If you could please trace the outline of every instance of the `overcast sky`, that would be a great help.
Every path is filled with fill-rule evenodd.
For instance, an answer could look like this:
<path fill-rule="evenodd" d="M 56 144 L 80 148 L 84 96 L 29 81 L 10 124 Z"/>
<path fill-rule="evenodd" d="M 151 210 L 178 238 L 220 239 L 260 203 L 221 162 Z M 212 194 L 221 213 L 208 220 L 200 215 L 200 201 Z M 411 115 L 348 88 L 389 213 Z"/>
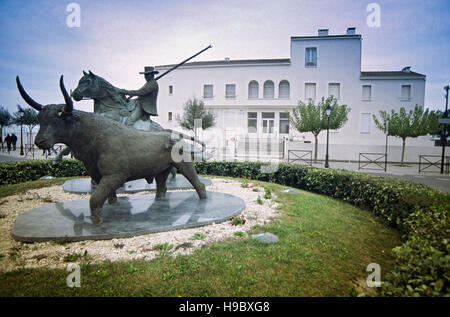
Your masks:
<path fill-rule="evenodd" d="M 137 74 L 147 65 L 175 64 L 187 58 L 210 44 L 214 47 L 201 55 L 194 61 L 233 59 L 252 59 L 289 58 L 290 36 L 316 35 L 319 28 L 328 28 L 331 34 L 345 34 L 347 27 L 355 26 L 357 34 L 362 34 L 362 70 L 400 70 L 409 64 L 414 71 L 427 75 L 425 106 L 435 109 L 444 109 L 444 86 L 450 83 L 450 61 L 448 57 L 450 50 L 450 9 L 447 1 L 405 0 L 366 1 L 362 0 L 279 0 L 275 1 L 257 0 L 162 0 L 92 1 L 88 0 L 68 1 L 59 0 L 29 1 L 0 0 L 0 104 L 13 112 L 17 110 L 16 103 L 24 104 L 16 88 L 15 76 L 19 75 L 24 86 L 31 96 L 42 104 L 61 103 L 63 99 L 58 87 L 59 75 L 64 74 L 67 89 L 74 89 L 82 75 L 82 70 L 91 70 L 120 88 L 137 89 L 145 83 L 143 76 Z M 67 23 L 67 5 L 72 2 L 78 3 L 81 11 L 80 27 L 69 27 Z M 367 22 L 367 4 L 376 2 L 381 10 L 380 27 L 368 27 Z M 75 105 L 79 109 L 92 111 L 92 101 L 84 101 Z"/>

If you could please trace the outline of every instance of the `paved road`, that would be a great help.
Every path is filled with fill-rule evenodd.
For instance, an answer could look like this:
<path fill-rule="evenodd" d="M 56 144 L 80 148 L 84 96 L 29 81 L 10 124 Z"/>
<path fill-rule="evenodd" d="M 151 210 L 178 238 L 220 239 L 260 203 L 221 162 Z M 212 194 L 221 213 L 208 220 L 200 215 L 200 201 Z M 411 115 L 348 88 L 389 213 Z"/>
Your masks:
<path fill-rule="evenodd" d="M 410 181 L 427 185 L 443 192 L 450 193 L 450 174 L 440 174 L 438 168 L 431 168 L 424 172 L 419 173 L 417 164 L 412 164 L 405 166 L 399 166 L 399 164 L 388 164 L 386 173 L 384 170 L 378 170 L 358 169 L 358 162 L 330 162 L 330 167 L 333 168 L 346 169 L 362 173 L 366 173 L 382 177 L 391 177 L 403 179 Z M 313 165 L 319 167 L 323 167 L 323 163 Z"/>
<path fill-rule="evenodd" d="M 6 151 L 5 153 L 0 154 L 0 162 L 8 162 L 19 161 L 28 160 L 25 158 L 17 157 L 13 155 L 8 155 Z"/>
<path fill-rule="evenodd" d="M 427 185 L 443 192 L 450 193 L 450 177 L 441 175 L 440 174 L 436 175 L 403 175 L 384 173 L 386 174 L 372 173 L 371 174 L 379 176 L 392 177 L 404 179 L 410 181 Z"/>

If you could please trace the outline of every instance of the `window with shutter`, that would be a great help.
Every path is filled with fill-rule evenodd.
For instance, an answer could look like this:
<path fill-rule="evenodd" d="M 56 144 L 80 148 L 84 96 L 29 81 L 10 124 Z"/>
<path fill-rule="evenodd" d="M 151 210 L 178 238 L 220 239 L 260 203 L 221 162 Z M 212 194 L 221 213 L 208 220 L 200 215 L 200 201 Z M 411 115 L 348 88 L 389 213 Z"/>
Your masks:
<path fill-rule="evenodd" d="M 263 94 L 264 98 L 274 98 L 274 83 L 271 81 L 269 80 L 264 83 L 264 90 Z"/>
<path fill-rule="evenodd" d="M 333 96 L 337 99 L 340 99 L 340 83 L 329 83 L 328 92 L 329 90 L 329 96 Z"/>
<path fill-rule="evenodd" d="M 235 98 L 236 96 L 235 88 L 236 88 L 235 84 L 226 84 L 226 85 L 225 89 L 226 93 L 225 97 L 228 98 Z"/>
<path fill-rule="evenodd" d="M 411 99 L 411 85 L 402 85 L 401 88 L 401 100 L 408 101 Z"/>
<path fill-rule="evenodd" d="M 362 100 L 365 101 L 370 101 L 371 99 L 371 85 L 363 85 L 362 88 Z"/>
<path fill-rule="evenodd" d="M 286 98 L 284 99 L 290 98 L 290 85 L 288 81 L 284 80 L 280 82 L 279 87 L 279 98 Z"/>
<path fill-rule="evenodd" d="M 287 112 L 280 112 L 279 115 L 279 130 L 280 134 L 289 134 L 289 113 Z"/>
<path fill-rule="evenodd" d="M 310 99 L 314 100 L 316 97 L 316 84 L 314 83 L 305 83 L 305 99 Z"/>
<path fill-rule="evenodd" d="M 257 81 L 252 81 L 249 83 L 248 98 L 258 98 L 259 96 L 259 85 Z"/>
<path fill-rule="evenodd" d="M 370 133 L 371 117 L 371 113 L 361 113 L 361 122 L 360 133 Z"/>
<path fill-rule="evenodd" d="M 202 97 L 207 98 L 213 98 L 213 85 L 207 84 L 209 85 L 204 85 L 204 96 Z"/>
<path fill-rule="evenodd" d="M 305 49 L 305 66 L 317 66 L 317 48 L 315 47 L 309 47 Z"/>
<path fill-rule="evenodd" d="M 257 131 L 257 112 L 248 112 L 248 133 L 256 133 Z"/>

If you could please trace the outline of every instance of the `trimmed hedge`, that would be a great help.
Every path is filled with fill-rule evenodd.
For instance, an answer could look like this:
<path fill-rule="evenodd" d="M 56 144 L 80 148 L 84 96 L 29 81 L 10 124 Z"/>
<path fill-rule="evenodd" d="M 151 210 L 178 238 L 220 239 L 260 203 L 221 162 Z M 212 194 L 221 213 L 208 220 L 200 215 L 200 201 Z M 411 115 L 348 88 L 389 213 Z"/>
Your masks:
<path fill-rule="evenodd" d="M 198 174 L 248 178 L 276 183 L 322 194 L 345 201 L 355 205 L 368 208 L 392 226 L 397 228 L 403 233 L 404 243 L 393 250 L 396 260 L 396 265 L 393 271 L 385 276 L 381 294 L 387 296 L 445 296 L 450 294 L 450 195 L 439 192 L 427 186 L 402 180 L 357 173 L 352 171 L 317 168 L 283 163 L 272 173 L 261 173 L 261 167 L 266 163 L 254 162 L 209 162 L 195 162 Z M 53 167 L 49 161 L 34 161 L 0 164 L 1 184 L 15 183 L 37 179 L 45 175 L 64 176 L 87 175 L 81 162 L 73 160 L 64 160 L 60 165 Z"/>
<path fill-rule="evenodd" d="M 50 175 L 56 177 L 85 176 L 87 173 L 83 163 L 79 161 L 71 159 L 66 159 L 61 161 L 58 165 L 53 166 L 51 160 L 34 160 L 15 162 L 0 163 L 0 185 L 14 184 L 36 180 L 44 176 Z"/>

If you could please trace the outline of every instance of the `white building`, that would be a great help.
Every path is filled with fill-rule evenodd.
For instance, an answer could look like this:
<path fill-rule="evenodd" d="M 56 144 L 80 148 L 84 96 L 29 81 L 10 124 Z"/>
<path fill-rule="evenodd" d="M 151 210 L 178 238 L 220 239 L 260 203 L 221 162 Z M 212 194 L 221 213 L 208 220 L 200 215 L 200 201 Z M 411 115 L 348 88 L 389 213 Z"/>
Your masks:
<path fill-rule="evenodd" d="M 334 94 L 340 104 L 347 104 L 351 109 L 348 122 L 341 130 L 330 133 L 330 160 L 358 160 L 359 152 L 373 152 L 384 153 L 386 136 L 374 124 L 372 114 L 379 115 L 380 110 L 398 109 L 403 106 L 408 110 L 417 105 L 424 105 L 425 83 L 425 75 L 414 72 L 408 67 L 398 71 L 361 71 L 361 54 L 362 36 L 355 33 L 355 28 L 348 28 L 345 35 L 329 35 L 328 30 L 319 30 L 317 36 L 291 37 L 290 59 L 225 60 L 187 63 L 159 80 L 158 111 L 160 116 L 155 118 L 161 125 L 167 128 L 178 129 L 176 117 L 182 115 L 184 103 L 194 96 L 204 102 L 207 108 L 216 114 L 216 129 L 203 136 L 210 147 L 220 147 L 220 139 L 225 141 L 223 145 L 232 150 L 236 148 L 236 155 L 243 155 L 243 141 L 246 137 L 260 142 L 269 138 L 280 140 L 289 139 L 283 147 L 285 152 L 289 149 L 311 150 L 314 146 L 314 138 L 312 133 L 300 133 L 288 124 L 287 114 L 296 106 L 299 100 L 307 101 L 309 97 L 316 101 Z M 407 139 L 406 161 L 418 161 L 418 154 L 439 154 L 439 148 L 435 148 L 429 136 L 413 139 Z M 400 161 L 401 139 L 389 137 L 389 161 Z M 318 159 L 323 159 L 325 154 L 326 131 L 319 135 Z M 162 65 L 155 68 L 162 73 L 175 65 Z M 256 151 L 251 142 L 250 151 Z"/>

